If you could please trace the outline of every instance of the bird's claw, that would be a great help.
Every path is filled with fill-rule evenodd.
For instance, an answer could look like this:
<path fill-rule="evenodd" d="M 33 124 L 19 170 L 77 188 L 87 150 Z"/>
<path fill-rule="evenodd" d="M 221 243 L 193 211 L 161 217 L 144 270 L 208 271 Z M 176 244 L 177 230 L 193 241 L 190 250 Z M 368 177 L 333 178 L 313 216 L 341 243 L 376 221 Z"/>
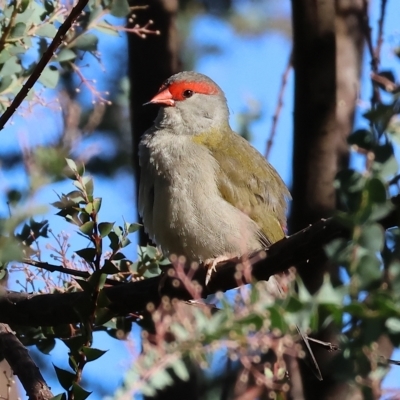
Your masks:
<path fill-rule="evenodd" d="M 205 285 L 208 286 L 208 284 L 211 278 L 213 272 L 216 272 L 216 267 L 218 263 L 232 259 L 235 256 L 231 255 L 223 255 L 217 257 L 213 259 L 207 259 L 204 263 L 204 264 L 207 268 L 207 272 L 205 281 Z"/>
<path fill-rule="evenodd" d="M 218 261 L 215 259 L 212 263 L 212 265 L 207 268 L 206 278 L 205 279 L 205 285 L 208 286 L 208 284 L 211 278 L 213 272 L 216 272 L 216 265 Z"/>

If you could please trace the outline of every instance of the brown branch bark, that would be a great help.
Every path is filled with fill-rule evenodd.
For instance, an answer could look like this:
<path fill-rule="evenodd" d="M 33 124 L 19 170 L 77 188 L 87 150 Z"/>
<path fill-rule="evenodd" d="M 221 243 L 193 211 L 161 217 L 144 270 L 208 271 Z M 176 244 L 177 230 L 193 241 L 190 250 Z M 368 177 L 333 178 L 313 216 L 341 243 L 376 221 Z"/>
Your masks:
<path fill-rule="evenodd" d="M 78 2 L 64 22 L 60 27 L 52 41 L 33 71 L 29 78 L 15 97 L 10 105 L 0 118 L 0 132 L 4 127 L 5 125 L 28 94 L 30 90 L 39 78 L 45 67 L 49 63 L 55 52 L 62 42 L 65 35 L 86 6 L 89 0 L 79 0 Z"/>
<path fill-rule="evenodd" d="M 25 326 L 50 326 L 79 322 L 91 313 L 89 294 L 84 292 L 44 294 L 33 294 L 4 291 L 0 295 L 0 322 Z M 301 263 L 310 263 L 315 258 L 323 255 L 323 247 L 333 239 L 339 237 L 348 237 L 349 231 L 333 219 L 320 221 L 272 245 L 268 250 L 268 257 L 260 259 L 260 254 L 253 256 L 252 277 L 258 280 L 267 280 L 273 275 L 286 270 Z M 148 303 L 159 304 L 163 295 L 184 300 L 192 299 L 190 295 L 183 285 L 176 287 L 175 282 L 176 276 L 167 272 L 160 276 L 139 281 L 105 288 L 105 293 L 110 301 L 109 309 L 116 315 L 138 314 L 146 312 Z M 235 276 L 238 266 L 237 262 L 227 262 L 218 266 L 217 271 L 213 274 L 207 287 L 203 289 L 201 296 L 205 297 L 218 291 L 226 291 L 247 283 L 245 276 L 238 280 Z M 398 225 L 398 216 L 396 210 L 381 222 L 385 228 Z M 206 271 L 199 267 L 192 278 L 204 286 Z M 396 197 L 394 201 L 397 205 L 400 200 Z"/>
<path fill-rule="evenodd" d="M 0 352 L 2 353 L 9 364 L 15 375 L 17 375 L 30 400 L 46 400 L 50 399 L 54 396 L 47 385 L 39 369 L 31 358 L 28 351 L 18 339 L 8 325 L 0 323 Z"/>
<path fill-rule="evenodd" d="M 293 203 L 289 226 L 294 231 L 320 218 L 328 218 L 336 208 L 336 197 L 333 182 L 338 171 L 348 166 L 349 155 L 346 139 L 353 129 L 354 112 L 358 96 L 366 13 L 364 7 L 363 0 L 292 0 L 292 11 L 294 50 L 295 91 L 293 175 Z M 308 370 L 302 368 L 304 396 L 308 399 L 342 398 L 347 387 L 339 384 L 331 376 L 331 371 L 327 370 L 330 358 L 322 349 L 316 349 L 315 356 L 323 374 L 327 379 L 320 383 L 309 377 Z M 322 283 L 324 274 L 329 272 L 333 281 L 339 280 L 337 265 L 332 265 L 323 258 L 316 258 L 309 263 L 298 266 L 298 271 L 311 293 L 317 291 Z M 336 342 L 335 338 L 340 328 L 332 324 L 317 336 L 320 340 Z"/>

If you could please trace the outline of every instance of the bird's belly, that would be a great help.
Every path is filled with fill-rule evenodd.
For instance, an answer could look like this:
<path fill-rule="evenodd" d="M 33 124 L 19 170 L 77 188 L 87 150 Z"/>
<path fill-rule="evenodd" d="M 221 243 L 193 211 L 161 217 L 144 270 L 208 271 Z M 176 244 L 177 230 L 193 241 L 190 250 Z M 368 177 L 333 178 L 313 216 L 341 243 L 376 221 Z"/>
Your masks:
<path fill-rule="evenodd" d="M 164 179 L 156 179 L 154 187 L 153 221 L 154 233 L 154 239 L 166 254 L 184 255 L 188 259 L 192 261 L 202 261 L 226 254 L 238 256 L 260 248 L 258 237 L 258 227 L 249 217 L 225 201 L 219 194 L 216 183 L 211 179 L 205 179 L 195 170 L 186 169 L 184 174 L 180 174 L 178 178 L 168 182 Z"/>

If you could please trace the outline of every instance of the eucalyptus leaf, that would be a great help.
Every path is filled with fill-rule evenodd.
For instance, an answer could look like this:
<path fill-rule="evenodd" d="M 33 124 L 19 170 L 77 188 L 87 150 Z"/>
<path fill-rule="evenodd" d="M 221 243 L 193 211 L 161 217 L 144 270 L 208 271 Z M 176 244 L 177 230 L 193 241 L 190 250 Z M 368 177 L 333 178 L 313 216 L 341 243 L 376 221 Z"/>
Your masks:
<path fill-rule="evenodd" d="M 75 42 L 73 42 L 72 46 L 71 46 L 83 51 L 97 51 L 98 42 L 98 38 L 96 35 L 87 33 L 77 38 Z"/>
<path fill-rule="evenodd" d="M 129 4 L 127 0 L 113 0 L 111 9 L 110 11 L 111 15 L 112 15 L 119 18 L 123 18 L 130 14 L 130 9 Z"/>
<path fill-rule="evenodd" d="M 72 392 L 74 396 L 74 400 L 85 400 L 92 392 L 87 391 L 80 386 L 80 385 L 75 382 L 73 382 L 72 387 Z"/>
<path fill-rule="evenodd" d="M 58 380 L 61 385 L 65 390 L 69 390 L 71 388 L 73 380 L 74 380 L 75 376 L 73 373 L 60 368 L 59 368 L 53 364 Z"/>
<path fill-rule="evenodd" d="M 3 78 L 9 75 L 20 74 L 18 73 L 22 72 L 22 68 L 20 63 L 16 56 L 12 56 L 4 63 L 2 68 L 1 69 L 0 73 Z"/>
<path fill-rule="evenodd" d="M 15 25 L 11 31 L 11 32 L 10 36 L 15 39 L 16 38 L 21 38 L 24 36 L 26 28 L 26 24 L 22 22 L 19 22 L 15 24 Z"/>
<path fill-rule="evenodd" d="M 371 131 L 364 129 L 359 129 L 361 130 L 357 130 L 350 135 L 349 136 L 347 140 L 350 145 L 355 145 L 359 147 L 367 150 L 371 150 L 375 141 L 374 136 Z"/>
<path fill-rule="evenodd" d="M 64 48 L 57 54 L 56 61 L 60 62 L 70 61 L 74 60 L 77 56 L 77 55 L 73 50 L 66 48 Z"/>
<path fill-rule="evenodd" d="M 376 223 L 371 224 L 367 224 L 361 227 L 361 234 L 359 240 L 359 244 L 365 248 L 366 248 L 373 252 L 379 252 L 383 249 L 384 243 L 384 231 L 381 225 Z"/>
<path fill-rule="evenodd" d="M 400 333 L 400 318 L 391 317 L 386 320 L 385 324 L 388 329 L 391 333 L 398 334 Z"/>
<path fill-rule="evenodd" d="M 40 37 L 52 38 L 56 35 L 57 31 L 56 27 L 52 24 L 48 23 L 41 25 L 35 32 L 36 35 Z"/>
<path fill-rule="evenodd" d="M 57 86 L 59 79 L 59 73 L 58 69 L 54 66 L 47 66 L 43 71 L 41 75 L 38 80 L 41 83 L 46 87 L 52 89 L 53 89 Z"/>

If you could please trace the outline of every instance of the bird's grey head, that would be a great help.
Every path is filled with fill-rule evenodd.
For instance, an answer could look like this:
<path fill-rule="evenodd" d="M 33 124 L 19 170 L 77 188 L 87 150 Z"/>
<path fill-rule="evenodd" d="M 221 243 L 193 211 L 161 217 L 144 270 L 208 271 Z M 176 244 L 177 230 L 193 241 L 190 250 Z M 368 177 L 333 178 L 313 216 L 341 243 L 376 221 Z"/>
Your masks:
<path fill-rule="evenodd" d="M 190 71 L 186 71 L 174 75 L 164 82 L 159 91 L 151 100 L 149 103 L 154 104 L 158 104 L 162 106 L 156 120 L 156 126 L 163 128 L 179 128 L 175 133 L 193 135 L 200 134 L 212 129 L 228 125 L 229 113 L 225 96 L 222 90 L 213 80 L 202 74 Z"/>

